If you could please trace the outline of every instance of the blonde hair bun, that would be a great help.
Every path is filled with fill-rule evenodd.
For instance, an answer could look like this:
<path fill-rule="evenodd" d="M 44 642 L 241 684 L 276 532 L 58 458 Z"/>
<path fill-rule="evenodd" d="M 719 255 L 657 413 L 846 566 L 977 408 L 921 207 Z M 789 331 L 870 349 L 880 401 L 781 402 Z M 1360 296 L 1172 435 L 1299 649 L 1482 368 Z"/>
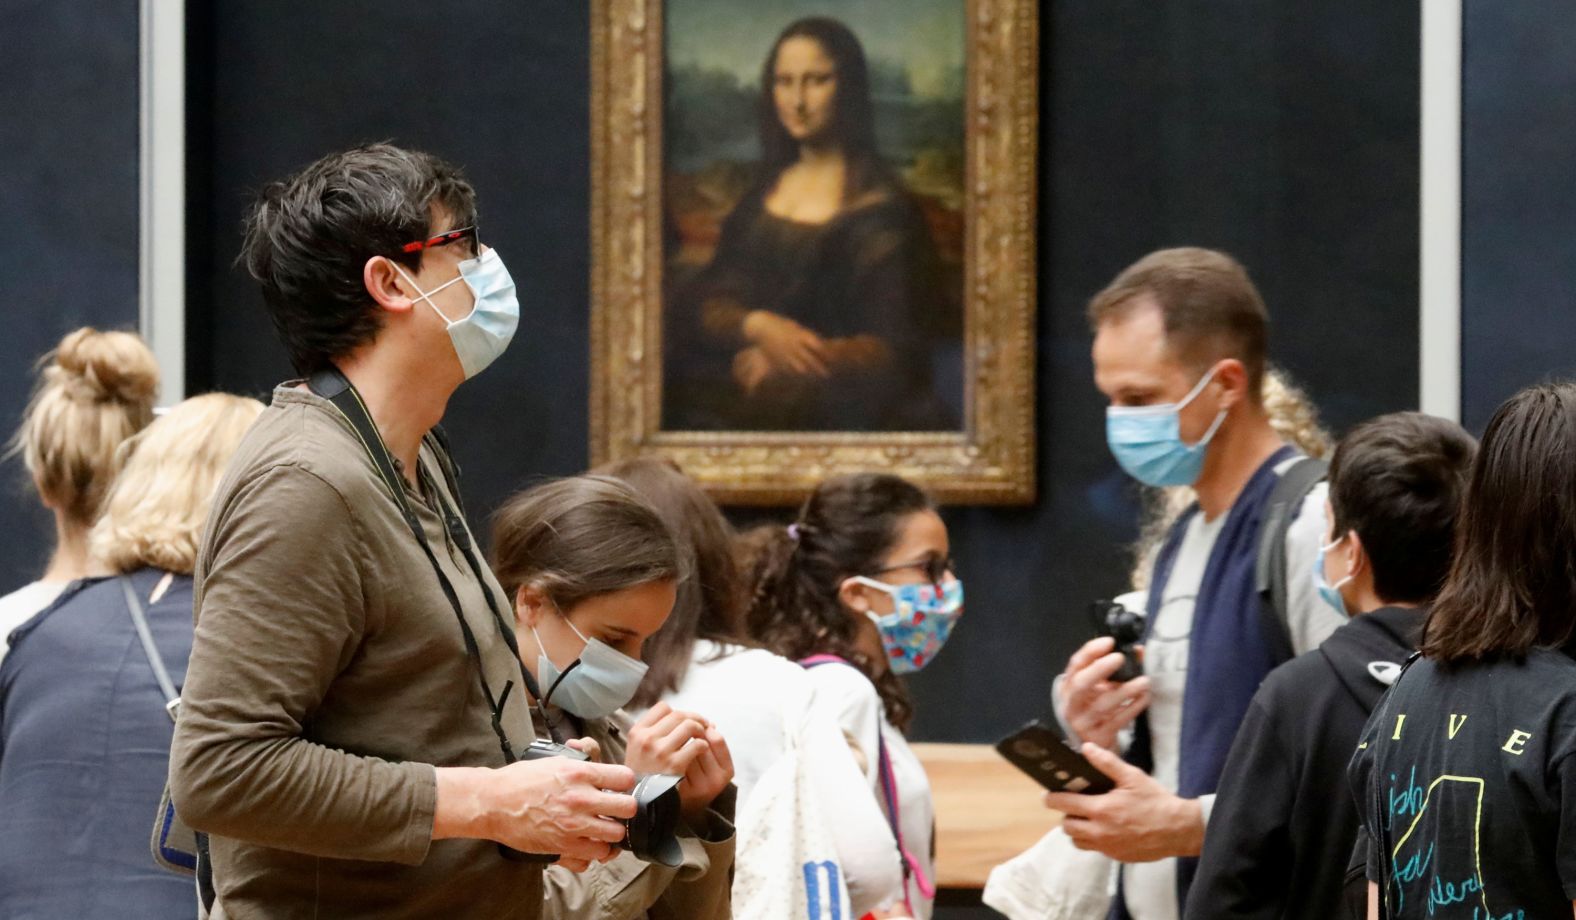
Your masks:
<path fill-rule="evenodd" d="M 159 385 L 158 366 L 152 352 L 139 336 L 128 332 L 104 332 L 86 326 L 70 333 L 38 362 L 39 376 L 21 424 L 6 454 L 20 454 L 46 507 L 63 512 L 71 523 L 87 528 L 95 520 L 114 473 L 115 455 L 122 443 L 149 424 Z"/>
<path fill-rule="evenodd" d="M 153 355 L 141 338 L 131 333 L 115 331 L 100 331 L 91 327 L 83 327 L 65 335 L 53 353 L 53 360 L 45 370 L 46 379 L 62 388 L 71 398 L 86 402 L 113 402 L 129 405 L 151 405 L 157 396 L 159 385 L 159 370 Z"/>

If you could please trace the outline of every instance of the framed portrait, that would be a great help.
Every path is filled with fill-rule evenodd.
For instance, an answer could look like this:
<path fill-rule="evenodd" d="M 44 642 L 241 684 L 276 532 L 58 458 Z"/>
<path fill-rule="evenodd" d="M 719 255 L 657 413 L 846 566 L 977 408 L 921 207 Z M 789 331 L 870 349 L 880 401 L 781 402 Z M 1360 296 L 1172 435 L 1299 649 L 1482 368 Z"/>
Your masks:
<path fill-rule="evenodd" d="M 913 479 L 950 504 L 1027 503 L 1034 499 L 1035 254 L 1038 22 L 1035 0 L 594 0 L 592 30 L 593 251 L 591 452 L 594 464 L 654 453 L 674 460 L 722 503 L 792 504 L 828 475 L 881 469 Z"/>

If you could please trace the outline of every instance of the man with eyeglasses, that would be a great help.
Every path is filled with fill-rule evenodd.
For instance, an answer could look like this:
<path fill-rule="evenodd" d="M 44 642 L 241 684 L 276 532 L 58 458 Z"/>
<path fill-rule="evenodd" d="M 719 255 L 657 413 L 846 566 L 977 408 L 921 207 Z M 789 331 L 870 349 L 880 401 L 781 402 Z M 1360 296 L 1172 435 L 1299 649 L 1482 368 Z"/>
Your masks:
<path fill-rule="evenodd" d="M 216 494 L 195 573 L 196 633 L 172 751 L 170 790 L 180 816 L 209 837 L 210 864 L 198 866 L 208 916 L 538 917 L 552 912 L 553 886 L 575 884 L 565 872 L 544 883 L 544 861 L 525 854 L 560 854 L 558 866 L 599 871 L 636 811 L 630 769 L 561 757 L 518 761 L 535 736 L 527 693 L 540 698 L 521 665 L 513 632 L 513 605 L 484 564 L 462 514 L 455 471 L 437 425 L 453 392 L 504 352 L 520 319 L 513 281 L 497 252 L 477 242 L 475 192 L 455 167 L 427 154 L 374 144 L 329 156 L 264 189 L 249 214 L 243 257 L 301 380 L 281 385 L 239 450 Z M 663 891 L 675 869 L 624 873 L 608 883 Z M 730 862 L 733 839 L 706 842 L 706 857 Z"/>

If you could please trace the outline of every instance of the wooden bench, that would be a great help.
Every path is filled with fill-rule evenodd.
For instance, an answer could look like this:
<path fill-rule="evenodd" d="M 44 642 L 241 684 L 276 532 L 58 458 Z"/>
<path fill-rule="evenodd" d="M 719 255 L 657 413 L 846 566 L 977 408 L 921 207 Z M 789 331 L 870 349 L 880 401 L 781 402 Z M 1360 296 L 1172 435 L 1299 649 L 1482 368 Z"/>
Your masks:
<path fill-rule="evenodd" d="M 1043 788 L 1006 761 L 989 745 L 969 744 L 914 743 L 913 748 L 928 773 L 936 814 L 937 841 L 936 866 L 938 888 L 982 890 L 991 869 L 1028 849 L 1060 822 L 1061 815 L 1042 805 Z"/>

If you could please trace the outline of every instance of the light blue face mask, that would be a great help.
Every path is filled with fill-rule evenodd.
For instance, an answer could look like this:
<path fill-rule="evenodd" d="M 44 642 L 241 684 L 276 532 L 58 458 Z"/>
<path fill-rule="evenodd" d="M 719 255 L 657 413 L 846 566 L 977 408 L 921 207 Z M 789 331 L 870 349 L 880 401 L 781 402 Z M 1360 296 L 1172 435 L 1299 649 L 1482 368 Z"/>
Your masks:
<path fill-rule="evenodd" d="M 584 719 L 605 718 L 627 704 L 634 696 L 648 669 L 645 663 L 625 655 L 596 639 L 588 639 L 565 617 L 564 622 L 586 644 L 575 662 L 560 670 L 543 651 L 539 656 L 537 677 L 544 691 L 543 704 L 555 702 L 564 710 Z M 545 649 L 536 630 L 531 627 L 539 648 Z"/>
<path fill-rule="evenodd" d="M 445 322 L 452 343 L 467 379 L 474 377 L 500 356 L 507 348 L 518 326 L 520 313 L 515 284 L 495 249 L 489 249 L 478 257 L 460 262 L 458 276 L 429 292 L 420 292 L 421 296 Z M 473 310 L 462 319 L 449 320 L 430 298 L 434 295 L 462 279 L 472 291 L 475 299 Z M 396 269 L 414 286 L 416 282 L 395 262 Z"/>
<path fill-rule="evenodd" d="M 1157 487 L 1194 485 L 1201 473 L 1207 447 L 1228 414 L 1223 408 L 1200 440 L 1191 446 L 1183 442 L 1180 432 L 1180 411 L 1196 398 L 1216 373 L 1213 367 L 1179 403 L 1132 407 L 1112 406 L 1107 408 L 1107 444 L 1123 470 L 1144 484 Z"/>
<path fill-rule="evenodd" d="M 1313 571 L 1314 584 L 1321 599 L 1343 615 L 1349 618 L 1350 614 L 1339 589 L 1352 581 L 1355 576 L 1351 573 L 1332 585 L 1328 581 L 1325 572 L 1325 558 L 1328 551 L 1338 546 L 1345 540 L 1344 536 L 1327 545 L 1321 547 L 1315 561 Z"/>

